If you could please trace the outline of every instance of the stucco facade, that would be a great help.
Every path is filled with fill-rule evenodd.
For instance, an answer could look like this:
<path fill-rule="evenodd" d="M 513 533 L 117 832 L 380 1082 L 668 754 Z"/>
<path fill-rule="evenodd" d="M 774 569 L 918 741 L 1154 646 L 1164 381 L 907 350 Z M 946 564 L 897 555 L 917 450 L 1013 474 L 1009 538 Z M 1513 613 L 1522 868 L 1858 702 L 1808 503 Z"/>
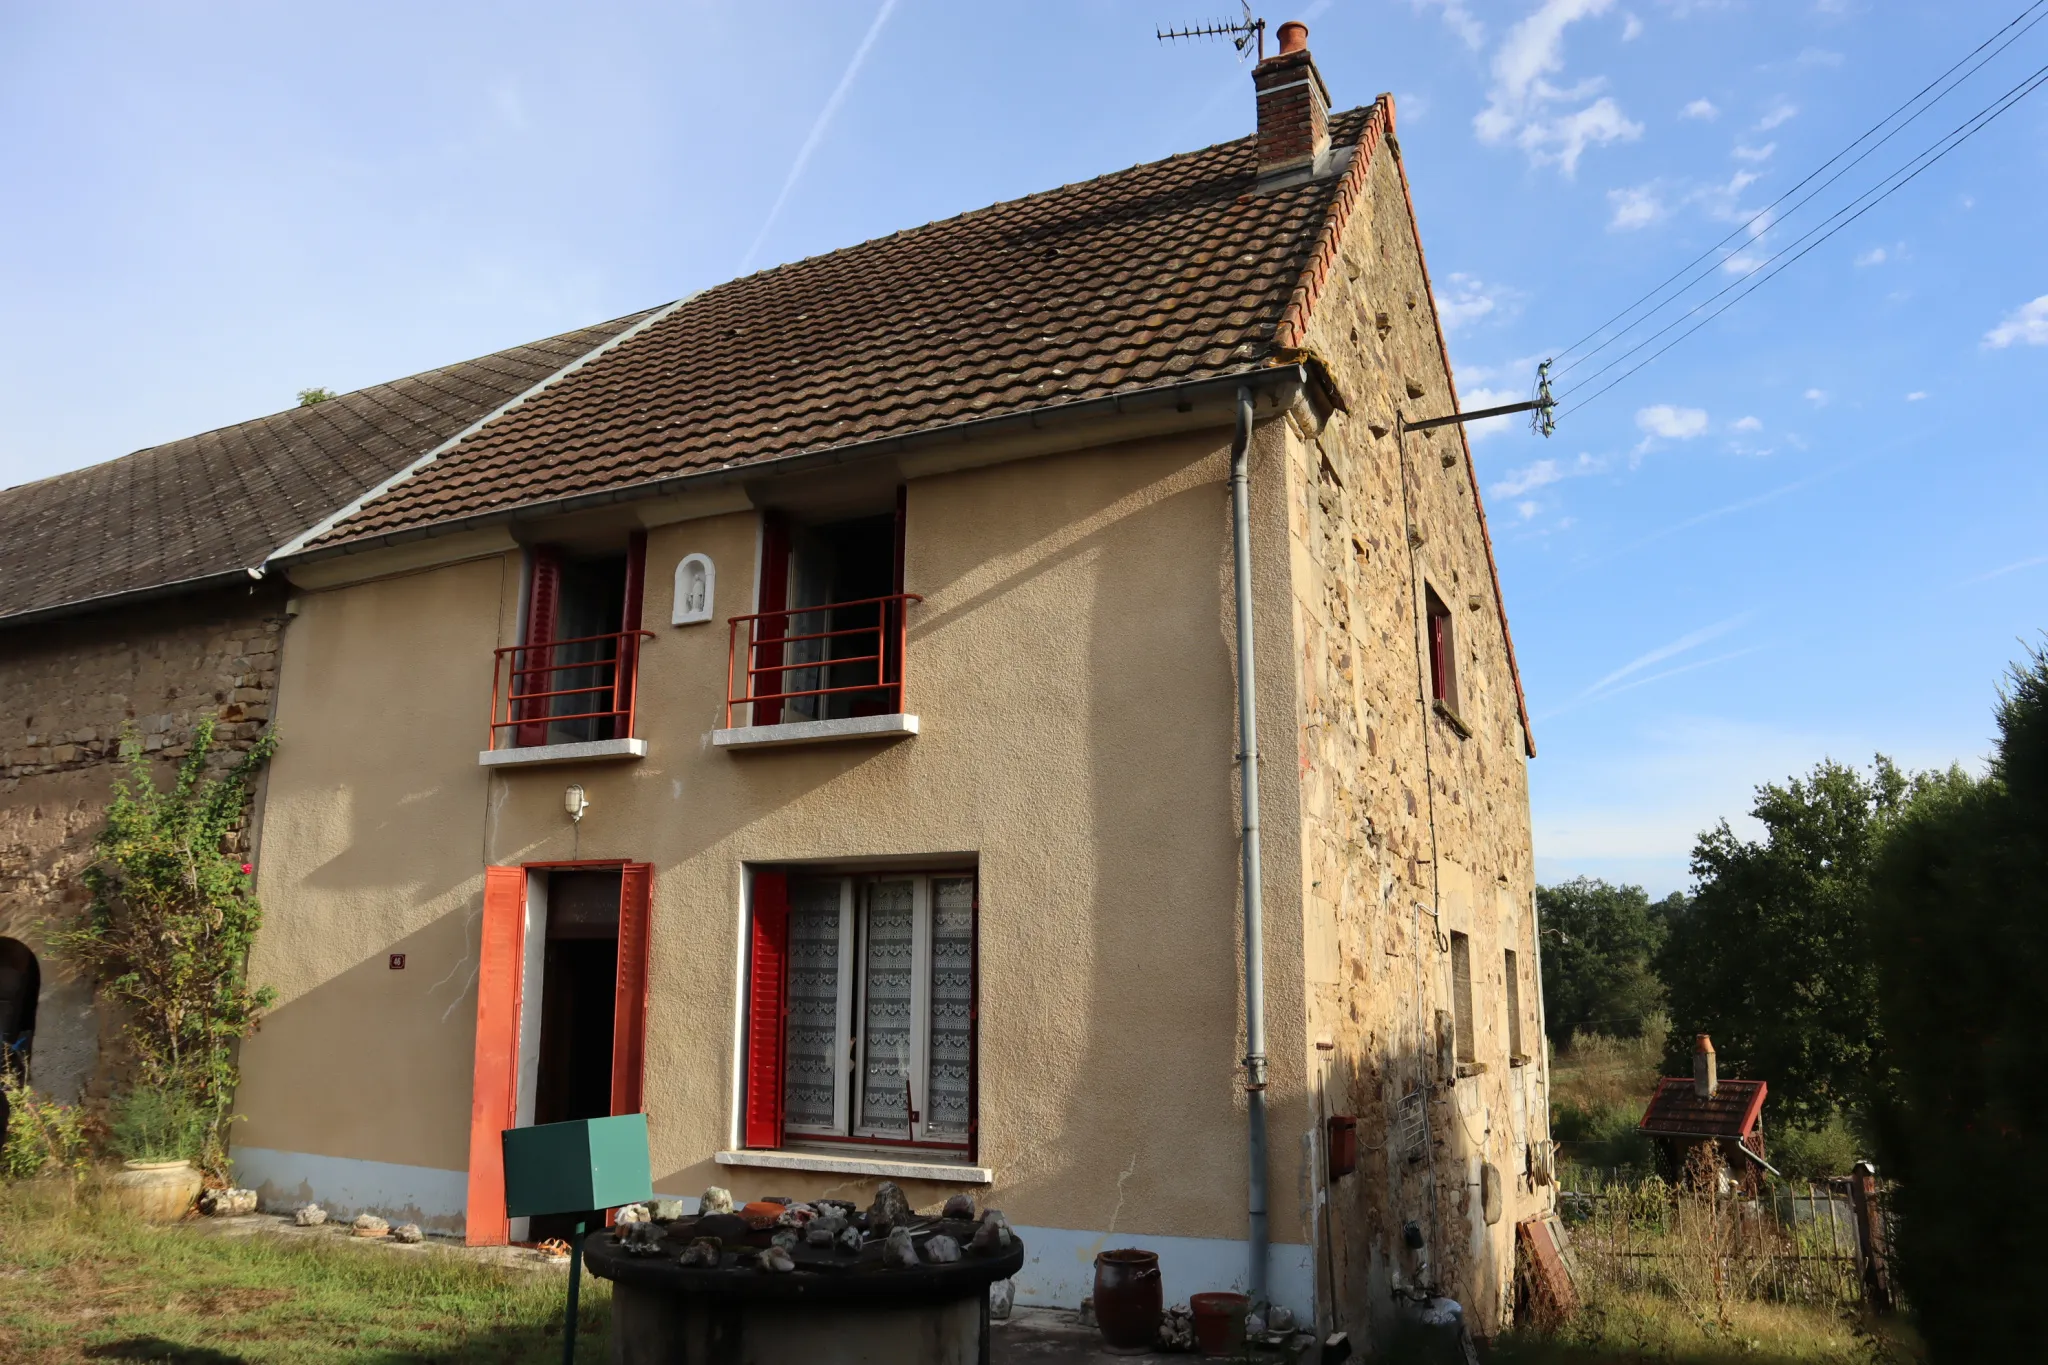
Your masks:
<path fill-rule="evenodd" d="M 648 1114 L 658 1192 L 857 1196 L 894 1177 L 921 1208 L 962 1187 L 1006 1212 L 1031 1245 L 1023 1301 L 1072 1304 L 1089 1290 L 1095 1252 L 1126 1243 L 1160 1251 L 1168 1298 L 1246 1283 L 1248 1161 L 1229 457 L 1235 376 L 1144 409 L 1107 406 L 1052 424 L 674 477 L 657 488 L 499 516 L 284 558 L 295 594 L 276 712 L 285 740 L 268 778 L 259 884 L 269 917 L 251 969 L 280 999 L 243 1054 L 239 1171 L 275 1207 L 309 1198 L 477 1233 L 475 1154 L 494 1134 L 479 1079 L 502 1036 L 477 1021 L 503 957 L 484 930 L 508 882 L 599 863 L 649 868 L 644 1062 L 635 1093 Z M 1267 367 L 1243 377 L 1260 395 L 1248 467 L 1263 843 L 1272 1296 L 1362 1337 L 1384 1330 L 1403 1291 L 1451 1293 L 1488 1332 L 1509 1313 L 1515 1223 L 1547 1208 L 1542 1152 L 1547 1134 L 1525 760 L 1531 746 L 1469 456 L 1457 430 L 1405 434 L 1401 423 L 1456 411 L 1385 101 L 1347 162 Z M 969 1156 L 749 1141 L 750 987 L 761 876 L 805 869 L 972 869 L 977 887 L 974 1136 Z M 901 705 L 916 733 L 755 750 L 727 742 L 728 620 L 783 600 L 766 563 L 776 517 L 876 517 L 898 507 L 908 619 Z M 533 767 L 482 762 L 495 652 L 528 642 L 544 546 L 610 553 L 645 536 L 635 754 Z M 674 570 L 691 561 L 716 570 L 708 619 L 672 626 Z M 1330 1174 L 1330 1119 L 1357 1119 L 1357 1169 Z M 589 802 L 580 821 L 563 804 L 572 782 Z M 575 435 L 538 417 L 543 447 Z M 599 388 L 639 363 L 628 346 Z M 514 974 L 536 993 L 532 956 Z"/>

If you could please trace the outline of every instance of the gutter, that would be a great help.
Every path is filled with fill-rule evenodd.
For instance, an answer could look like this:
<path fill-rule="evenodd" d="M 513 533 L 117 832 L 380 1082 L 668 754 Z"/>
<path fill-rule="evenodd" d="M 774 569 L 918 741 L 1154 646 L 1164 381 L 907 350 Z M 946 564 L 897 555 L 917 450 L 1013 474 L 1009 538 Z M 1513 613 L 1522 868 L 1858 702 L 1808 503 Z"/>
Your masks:
<path fill-rule="evenodd" d="M 78 599 L 0 617 L 0 630 L 166 598 L 243 584 L 253 585 L 266 577 L 266 567 L 260 565 L 219 571 L 186 579 Z"/>
<path fill-rule="evenodd" d="M 1171 411 L 1185 412 L 1230 401 L 1237 390 L 1249 387 L 1255 395 L 1280 396 L 1275 405 L 1284 409 L 1310 380 L 1306 365 L 1293 363 L 1257 368 L 995 416 L 969 420 L 878 439 L 682 473 L 617 488 L 522 504 L 326 546 L 304 548 L 313 532 L 271 554 L 265 568 L 302 565 L 431 538 L 731 484 L 748 483 L 953 445 L 979 443 L 1014 436 L 1076 428 L 1119 417 Z"/>
<path fill-rule="evenodd" d="M 1236 389 L 1236 424 L 1231 448 L 1229 481 L 1233 518 L 1233 570 L 1237 648 L 1238 759 L 1240 774 L 1246 1039 L 1245 1074 L 1248 1126 L 1249 1293 L 1254 1302 L 1267 1300 L 1269 1259 L 1267 1067 L 1264 1008 L 1262 880 L 1260 850 L 1257 720 L 1249 515 L 1249 458 L 1255 409 L 1253 386 L 1245 382 Z"/>

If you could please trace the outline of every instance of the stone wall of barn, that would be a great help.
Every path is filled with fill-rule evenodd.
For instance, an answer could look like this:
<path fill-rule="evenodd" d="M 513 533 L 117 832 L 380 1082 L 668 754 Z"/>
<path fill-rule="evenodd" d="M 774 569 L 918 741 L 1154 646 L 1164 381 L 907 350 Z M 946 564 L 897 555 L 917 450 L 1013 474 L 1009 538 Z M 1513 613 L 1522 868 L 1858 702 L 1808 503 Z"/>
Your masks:
<path fill-rule="evenodd" d="M 47 926 L 81 912 L 89 899 L 81 881 L 120 765 L 120 737 L 129 728 L 153 757 L 161 780 L 186 756 L 197 724 L 210 717 L 216 723 L 213 767 L 227 767 L 253 743 L 270 717 L 284 617 L 282 587 L 260 586 L 162 600 L 80 617 L 0 630 L 0 936 L 18 939 L 37 954 L 41 984 L 31 1067 L 32 1084 L 67 1101 L 106 1095 L 118 1070 L 118 1038 L 86 981 L 47 945 Z"/>
<path fill-rule="evenodd" d="M 1359 1336 L 1385 1330 L 1400 1290 L 1419 1286 L 1464 1301 L 1475 1331 L 1497 1331 L 1511 1311 L 1515 1223 L 1548 1207 L 1539 1171 L 1549 1129 L 1532 916 L 1533 872 L 1523 728 L 1469 455 L 1456 427 L 1402 436 L 1396 414 L 1418 421 L 1456 408 L 1395 147 L 1383 144 L 1372 158 L 1309 323 L 1305 349 L 1335 381 L 1335 405 L 1299 405 L 1290 420 L 1288 471 L 1298 678 L 1308 1036 L 1321 1114 L 1357 1118 L 1357 1172 L 1333 1178 L 1319 1165 L 1320 1196 L 1307 1205 L 1330 1225 L 1308 1230 L 1322 1252 L 1337 1323 Z M 1450 609 L 1457 696 L 1448 708 L 1432 699 L 1423 605 L 1431 590 Z M 1471 1045 L 1458 1056 L 1452 936 L 1463 935 L 1470 965 Z M 1508 989 L 1509 952 L 1519 980 Z"/>

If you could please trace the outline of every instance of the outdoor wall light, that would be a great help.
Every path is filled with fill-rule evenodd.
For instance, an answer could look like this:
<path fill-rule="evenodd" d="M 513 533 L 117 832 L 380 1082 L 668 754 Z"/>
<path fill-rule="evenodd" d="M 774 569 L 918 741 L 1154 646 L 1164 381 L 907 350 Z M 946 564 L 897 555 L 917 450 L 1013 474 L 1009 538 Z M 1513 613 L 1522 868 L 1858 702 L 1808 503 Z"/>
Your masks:
<path fill-rule="evenodd" d="M 571 784 L 565 790 L 563 803 L 565 811 L 573 821 L 579 823 L 590 804 L 583 787 L 579 784 Z"/>

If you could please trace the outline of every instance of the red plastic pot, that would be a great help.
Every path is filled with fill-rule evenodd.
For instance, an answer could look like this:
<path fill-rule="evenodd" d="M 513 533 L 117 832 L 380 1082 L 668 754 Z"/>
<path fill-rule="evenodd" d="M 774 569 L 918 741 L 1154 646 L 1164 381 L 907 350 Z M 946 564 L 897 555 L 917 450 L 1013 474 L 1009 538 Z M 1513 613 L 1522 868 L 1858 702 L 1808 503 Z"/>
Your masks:
<path fill-rule="evenodd" d="M 1157 1254 L 1139 1249 L 1119 1249 L 1100 1252 L 1095 1260 L 1094 1306 L 1099 1330 L 1108 1347 L 1127 1349 L 1149 1349 L 1156 1345 L 1163 1306 L 1162 1289 Z"/>
<path fill-rule="evenodd" d="M 1251 1302 L 1246 1295 L 1226 1292 L 1192 1294 L 1190 1302 L 1197 1347 L 1202 1356 L 1223 1357 L 1239 1353 L 1245 1345 L 1245 1324 Z"/>

